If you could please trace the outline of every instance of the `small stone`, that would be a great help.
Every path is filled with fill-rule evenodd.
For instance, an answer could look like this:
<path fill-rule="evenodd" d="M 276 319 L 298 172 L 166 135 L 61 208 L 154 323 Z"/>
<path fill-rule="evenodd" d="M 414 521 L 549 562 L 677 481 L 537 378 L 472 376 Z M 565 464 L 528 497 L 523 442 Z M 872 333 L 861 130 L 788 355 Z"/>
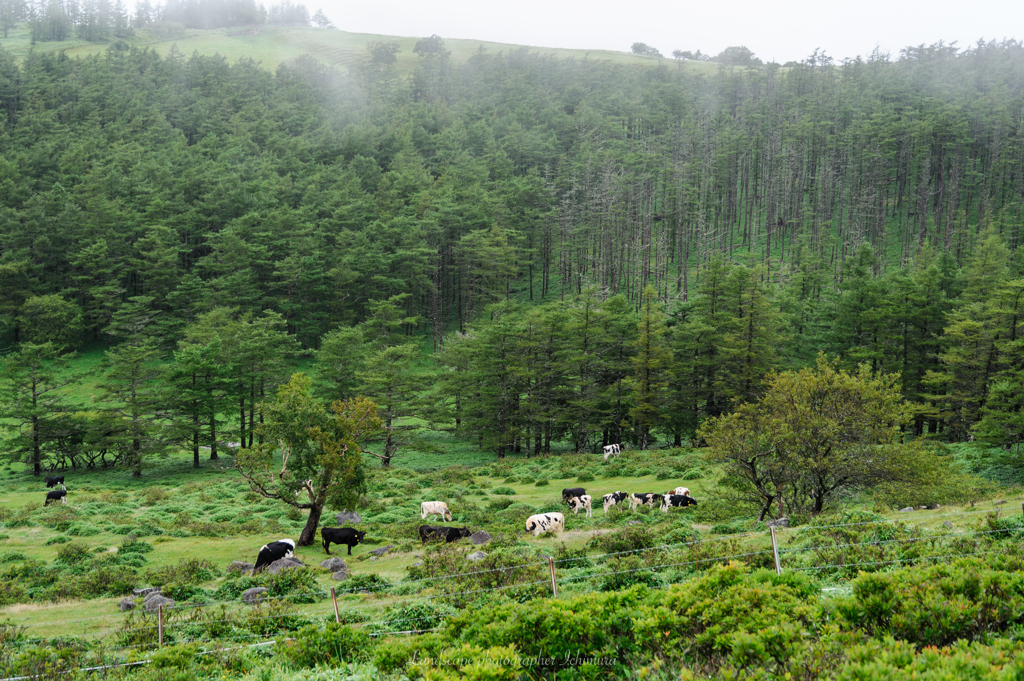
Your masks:
<path fill-rule="evenodd" d="M 1008 503 L 1005 501 L 1007 500 L 1002 500 L 994 502 L 994 505 L 1000 505 Z"/>
<path fill-rule="evenodd" d="M 358 513 L 349 511 L 343 511 L 335 515 L 336 521 L 339 525 L 347 523 L 354 524 L 359 524 L 362 522 L 362 518 Z"/>
<path fill-rule="evenodd" d="M 372 556 L 380 557 L 385 554 L 395 546 L 389 545 L 369 552 L 368 553 Z"/>
<path fill-rule="evenodd" d="M 474 533 L 470 536 L 470 540 L 473 545 L 480 545 L 485 543 L 491 540 L 491 535 L 483 530 L 481 530 Z"/>
<path fill-rule="evenodd" d="M 227 569 L 229 573 L 234 572 L 250 572 L 255 568 L 255 564 L 242 561 L 234 561 L 229 565 Z"/>
<path fill-rule="evenodd" d="M 417 561 L 412 564 L 412 568 L 413 567 L 423 566 L 424 565 L 423 561 Z"/>
<path fill-rule="evenodd" d="M 348 570 L 348 566 L 344 559 L 337 557 L 331 557 L 321 562 L 319 566 L 324 568 L 333 573 L 342 570 Z"/>
<path fill-rule="evenodd" d="M 159 594 L 151 594 L 149 598 L 146 599 L 143 606 L 147 613 L 157 612 L 161 605 L 165 610 L 169 608 L 174 607 L 175 603 L 174 599 L 167 598 Z"/>
<path fill-rule="evenodd" d="M 265 572 L 272 574 L 278 574 L 284 570 L 297 569 L 306 566 L 302 562 L 294 558 L 282 558 L 272 563 L 265 568 Z"/>
<path fill-rule="evenodd" d="M 347 580 L 350 575 L 347 569 L 341 570 L 332 574 L 332 580 L 337 581 L 343 581 Z"/>
<path fill-rule="evenodd" d="M 147 588 L 143 588 L 133 589 L 133 595 L 147 597 L 151 594 L 160 592 L 160 587 L 149 587 Z"/>
<path fill-rule="evenodd" d="M 628 522 L 627 525 L 632 526 L 636 525 L 640 525 L 643 524 L 639 521 L 632 520 Z"/>
<path fill-rule="evenodd" d="M 488 555 L 482 551 L 477 551 L 467 556 L 467 560 L 474 561 L 479 561 L 484 559 Z"/>
<path fill-rule="evenodd" d="M 789 527 L 789 521 L 788 517 L 782 517 L 777 519 L 770 521 L 766 523 L 768 527 L 779 528 L 785 528 Z"/>
<path fill-rule="evenodd" d="M 366 590 L 362 590 L 358 592 L 361 595 L 371 595 L 371 592 Z"/>
<path fill-rule="evenodd" d="M 900 509 L 900 512 L 911 512 L 915 509 L 912 507 L 907 507 Z"/>
<path fill-rule="evenodd" d="M 134 599 L 129 597 L 126 597 L 119 602 L 119 607 L 122 612 L 128 611 L 134 609 L 136 606 Z"/>
<path fill-rule="evenodd" d="M 945 521 L 942 525 L 948 529 L 953 529 L 954 525 L 949 521 Z"/>
<path fill-rule="evenodd" d="M 261 602 L 268 591 L 268 589 L 264 587 L 255 587 L 244 591 L 241 597 L 242 601 L 249 604 L 255 604 Z"/>
<path fill-rule="evenodd" d="M 372 555 L 368 557 L 369 562 L 370 561 L 374 561 L 378 560 L 378 557 Z"/>

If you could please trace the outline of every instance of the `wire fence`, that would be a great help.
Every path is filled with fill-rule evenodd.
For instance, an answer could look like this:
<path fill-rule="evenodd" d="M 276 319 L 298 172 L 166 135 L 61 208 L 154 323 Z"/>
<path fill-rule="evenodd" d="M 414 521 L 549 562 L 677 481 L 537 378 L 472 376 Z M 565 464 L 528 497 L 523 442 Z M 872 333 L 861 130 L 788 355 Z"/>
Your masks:
<path fill-rule="evenodd" d="M 1018 553 L 1024 541 L 1024 522 L 1017 527 L 939 528 L 927 534 L 917 526 L 922 521 L 957 518 L 975 519 L 984 514 L 1000 516 L 1003 512 L 981 509 L 910 517 L 895 522 L 884 518 L 832 524 L 813 524 L 781 530 L 756 531 L 587 555 L 525 562 L 513 565 L 424 577 L 409 581 L 422 593 L 402 595 L 386 594 L 388 600 L 364 599 L 339 610 L 337 598 L 364 590 L 331 588 L 332 610 L 297 611 L 290 601 L 310 598 L 308 592 L 274 597 L 257 610 L 241 608 L 238 599 L 182 604 L 154 613 L 114 613 L 32 623 L 32 628 L 59 627 L 66 632 L 98 625 L 107 630 L 81 636 L 102 646 L 106 653 L 114 655 L 154 649 L 166 642 L 198 644 L 208 649 L 199 654 L 277 644 L 303 625 L 342 619 L 371 636 L 402 635 L 436 631 L 449 612 L 439 609 L 422 615 L 408 609 L 410 605 L 457 601 L 464 604 L 484 595 L 516 589 L 534 589 L 533 597 L 545 593 L 557 598 L 559 581 L 578 594 L 583 589 L 599 590 L 619 578 L 646 574 L 669 578 L 691 574 L 707 566 L 741 560 L 762 567 L 819 575 L 828 571 L 847 574 L 854 570 L 880 569 L 911 564 L 925 564 L 975 556 Z M 510 583 L 479 588 L 450 589 L 452 585 L 470 584 L 492 573 L 519 576 Z M 863 539 L 833 530 L 863 529 L 873 525 L 886 528 L 885 533 L 904 532 L 902 536 L 870 536 Z M 231 606 L 239 609 L 219 618 L 214 609 Z M 87 669 L 107 669 L 128 664 L 122 662 Z M 202 635 L 221 625 L 222 635 Z M 620 562 L 629 555 L 638 559 L 640 564 Z M 1012 538 L 1020 543 L 998 543 L 999 538 Z M 915 550 L 922 545 L 930 546 L 932 553 Z M 537 580 L 538 572 L 547 570 L 550 576 Z M 225 650 L 224 643 L 245 643 Z M 789 543 L 783 547 L 778 540 L 780 533 Z M 823 593 L 844 589 L 824 586 Z M 112 632 L 106 623 L 116 623 Z M 655 586 L 668 586 L 668 580 Z M 29 677 L 10 677 L 7 681 Z M 149 660 L 130 663 L 147 664 Z"/>

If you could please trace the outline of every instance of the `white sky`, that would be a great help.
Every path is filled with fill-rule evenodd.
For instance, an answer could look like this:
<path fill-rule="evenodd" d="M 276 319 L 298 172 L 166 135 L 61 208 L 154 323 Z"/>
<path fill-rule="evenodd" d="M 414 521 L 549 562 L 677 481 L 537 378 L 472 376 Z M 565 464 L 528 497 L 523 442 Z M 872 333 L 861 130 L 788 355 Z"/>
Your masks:
<path fill-rule="evenodd" d="M 640 41 L 660 50 L 668 58 L 674 48 L 716 54 L 728 46 L 745 45 L 764 61 L 802 60 L 819 47 L 838 62 L 846 57 L 867 56 L 876 46 L 896 57 L 903 46 L 956 41 L 961 49 L 980 39 L 1024 38 L 1024 0 L 861 0 L 856 2 L 793 0 L 778 2 L 749 0 L 689 2 L 678 0 L 648 0 L 644 3 L 619 0 L 514 0 L 507 4 L 477 0 L 386 0 L 382 2 L 343 2 L 339 0 L 306 0 L 311 14 L 321 7 L 338 29 L 361 33 L 422 37 L 436 33 L 443 38 L 474 39 L 535 46 L 628 51 L 631 44 Z"/>

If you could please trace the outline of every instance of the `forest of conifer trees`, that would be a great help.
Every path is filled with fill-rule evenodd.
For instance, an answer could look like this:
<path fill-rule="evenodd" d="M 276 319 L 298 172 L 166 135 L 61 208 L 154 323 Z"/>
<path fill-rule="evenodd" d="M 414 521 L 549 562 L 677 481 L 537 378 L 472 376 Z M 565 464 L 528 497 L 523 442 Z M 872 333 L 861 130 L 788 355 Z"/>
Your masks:
<path fill-rule="evenodd" d="M 156 52 L 116 44 L 102 56 L 83 59 L 33 52 L 21 64 L 0 49 L 0 320 L 7 350 L 3 389 L 32 403 L 4 413 L 34 424 L 20 451 L 41 466 L 107 450 L 133 461 L 171 441 L 214 448 L 223 428 L 251 443 L 258 403 L 288 372 L 287 357 L 307 354 L 322 397 L 370 396 L 383 406 L 389 458 L 422 427 L 455 428 L 496 453 L 547 451 L 557 441 L 579 450 L 621 440 L 644 446 L 693 438 L 701 421 L 757 397 L 767 372 L 811 365 L 818 355 L 901 375 L 903 395 L 915 403 L 914 432 L 953 441 L 977 439 L 1014 450 L 1024 438 L 1021 298 L 1024 293 L 1024 44 L 1006 40 L 959 48 L 938 44 L 836 63 L 818 52 L 800 64 L 693 70 L 680 63 L 640 67 L 539 56 L 523 49 L 453 61 L 442 48 L 418 50 L 420 66 L 408 78 L 385 63 L 338 73 L 305 56 L 270 73 L 250 60 Z M 90 340 L 109 344 L 108 410 L 72 417 L 68 404 L 39 407 L 37 384 L 23 381 L 62 362 L 61 352 Z M 126 412 L 123 385 L 176 384 L 175 400 L 157 395 Z M 144 374 L 160 358 L 173 377 Z M 426 365 L 415 344 L 435 352 Z"/>

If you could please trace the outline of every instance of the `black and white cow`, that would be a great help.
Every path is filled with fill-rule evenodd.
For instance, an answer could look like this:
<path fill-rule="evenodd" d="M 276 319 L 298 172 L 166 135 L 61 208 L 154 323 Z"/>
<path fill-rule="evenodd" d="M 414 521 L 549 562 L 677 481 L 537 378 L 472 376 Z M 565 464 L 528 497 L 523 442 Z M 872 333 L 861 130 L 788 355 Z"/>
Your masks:
<path fill-rule="evenodd" d="M 44 507 L 48 505 L 52 502 L 56 502 L 59 500 L 62 504 L 66 504 L 66 498 L 67 490 L 56 490 L 47 493 L 44 503 Z"/>
<path fill-rule="evenodd" d="M 50 488 L 55 487 L 59 485 L 66 490 L 66 487 L 64 486 L 65 476 L 62 475 L 60 476 L 45 477 L 45 484 L 46 488 Z"/>
<path fill-rule="evenodd" d="M 624 501 L 631 496 L 626 492 L 617 491 L 613 493 L 604 495 L 603 500 L 604 513 L 607 514 L 610 507 L 615 506 Z"/>
<path fill-rule="evenodd" d="M 688 495 L 672 495 L 665 495 L 662 500 L 662 511 L 667 512 L 669 507 L 685 507 L 691 505 L 697 506 L 697 501 Z"/>
<path fill-rule="evenodd" d="M 329 545 L 332 543 L 348 546 L 348 555 L 352 555 L 352 548 L 361 542 L 365 538 L 366 532 L 357 530 L 350 528 L 328 528 L 326 527 L 321 529 L 322 544 L 326 553 L 330 556 Z"/>
<path fill-rule="evenodd" d="M 612 444 L 603 446 L 603 453 L 605 462 L 612 456 L 617 456 L 621 453 L 622 449 L 622 444 Z"/>
<path fill-rule="evenodd" d="M 428 515 L 439 515 L 442 521 L 446 519 L 450 521 L 452 520 L 452 515 L 446 503 L 436 501 L 432 502 L 421 502 L 421 519 L 426 520 Z"/>
<path fill-rule="evenodd" d="M 656 505 L 660 505 L 664 495 L 652 493 L 644 493 L 640 494 L 634 493 L 630 495 L 630 509 L 634 510 L 641 505 L 647 505 L 653 507 Z"/>
<path fill-rule="evenodd" d="M 295 543 L 292 539 L 282 539 L 262 546 L 259 552 L 258 557 L 252 572 L 254 574 L 262 570 L 274 562 L 283 558 L 290 558 L 294 557 Z"/>
<path fill-rule="evenodd" d="M 574 515 L 578 515 L 579 510 L 585 510 L 585 517 L 592 517 L 592 509 L 591 505 L 592 499 L 591 495 L 585 495 L 587 494 L 577 497 L 572 497 L 570 500 L 570 505 L 573 509 Z"/>
<path fill-rule="evenodd" d="M 440 526 L 419 526 L 419 534 L 423 543 L 436 540 L 438 541 L 443 539 L 446 543 L 450 543 L 462 538 L 468 537 L 472 534 L 467 527 L 459 528 Z"/>
<path fill-rule="evenodd" d="M 533 532 L 534 536 L 538 536 L 545 532 L 551 532 L 564 531 L 564 516 L 560 513 L 547 513 L 530 516 L 526 521 L 525 526 L 527 532 Z"/>
<path fill-rule="evenodd" d="M 581 497 L 586 494 L 585 488 L 567 488 L 562 490 L 562 502 L 571 505 L 570 500 L 574 497 Z"/>

